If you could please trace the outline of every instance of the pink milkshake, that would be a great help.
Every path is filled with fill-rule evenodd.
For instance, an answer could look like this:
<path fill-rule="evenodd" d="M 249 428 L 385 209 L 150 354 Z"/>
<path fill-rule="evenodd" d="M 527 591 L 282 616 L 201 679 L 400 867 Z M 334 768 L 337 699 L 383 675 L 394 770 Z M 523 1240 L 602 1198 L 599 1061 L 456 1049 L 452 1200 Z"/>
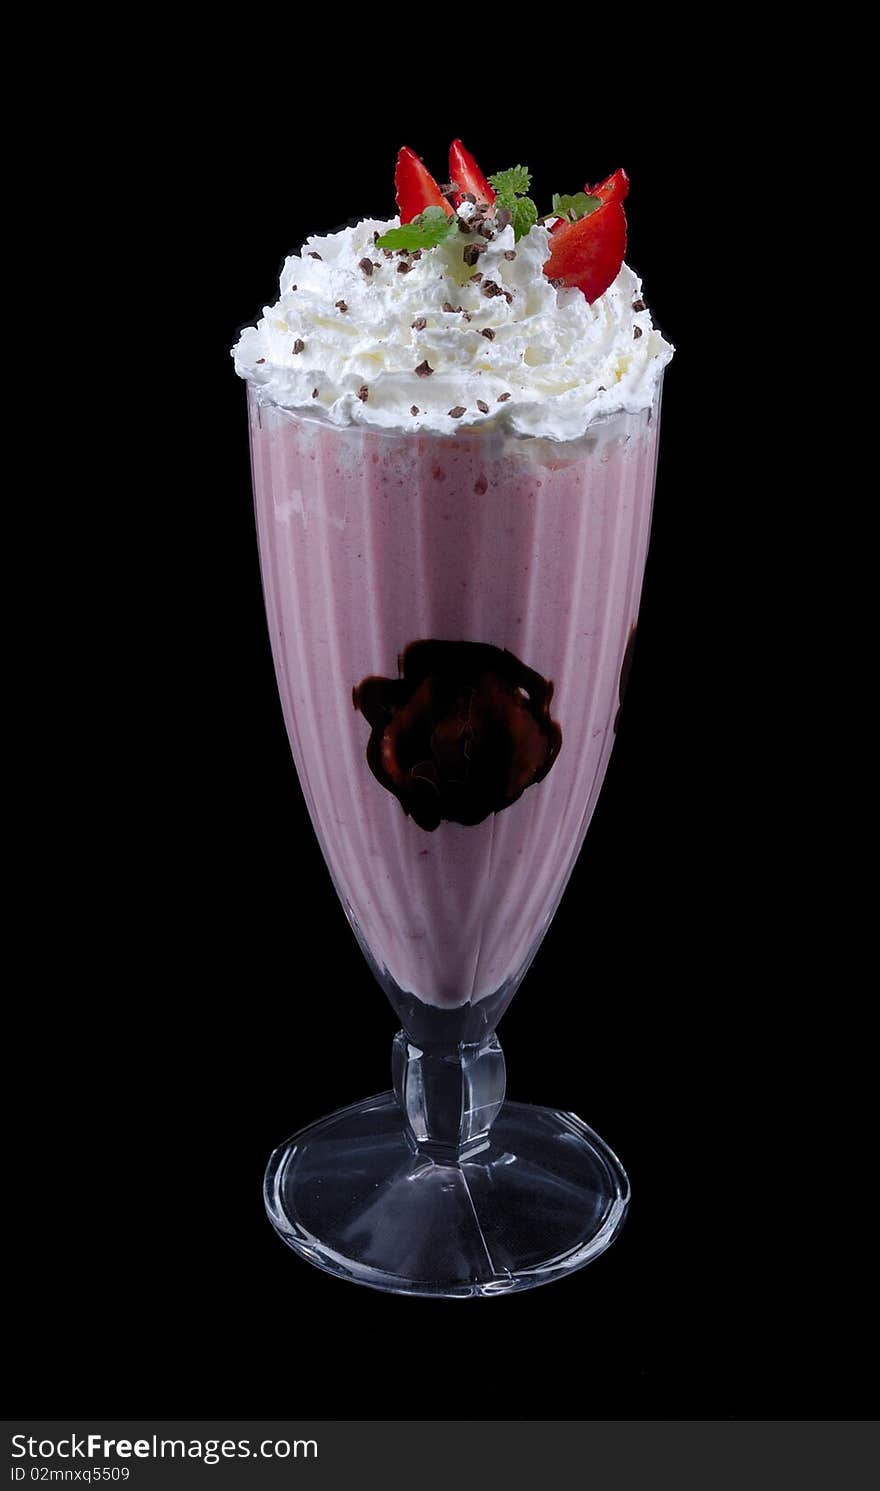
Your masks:
<path fill-rule="evenodd" d="M 381 1289 L 456 1297 L 528 1288 L 583 1265 L 609 1245 L 627 1211 L 628 1181 L 614 1153 L 573 1114 L 505 1101 L 505 1065 L 495 1028 L 544 937 L 583 841 L 607 768 L 632 649 L 650 528 L 663 371 L 673 352 L 653 326 L 637 277 L 624 262 L 626 173 L 554 202 L 554 213 L 539 221 L 523 166 L 487 178 L 457 140 L 444 193 L 411 151 L 401 150 L 395 179 L 401 222 L 366 221 L 309 242 L 283 266 L 279 299 L 235 346 L 236 370 L 247 380 L 256 518 L 266 610 L 282 708 L 303 793 L 334 885 L 358 941 L 403 1024 L 393 1047 L 393 1091 L 311 1124 L 274 1152 L 265 1180 L 269 1218 L 288 1244 L 320 1267 Z"/>
<path fill-rule="evenodd" d="M 609 760 L 624 652 L 635 623 L 648 539 L 658 430 L 656 408 L 609 417 L 579 439 L 561 443 L 488 431 L 396 436 L 362 426 L 337 429 L 252 398 L 252 439 L 258 533 L 270 632 L 283 708 L 299 776 L 334 883 L 356 934 L 385 986 L 435 1006 L 459 1006 L 513 993 L 550 922 L 586 832 Z M 464 791 L 485 743 L 472 722 L 460 750 L 423 752 L 439 781 L 427 781 L 422 823 L 367 762 L 372 728 L 352 696 L 368 677 L 398 679 L 400 656 L 422 640 L 477 643 L 508 653 L 548 683 L 550 717 L 561 733 L 560 746 L 542 780 L 529 780 L 515 800 L 471 824 L 439 817 L 444 773 Z"/>

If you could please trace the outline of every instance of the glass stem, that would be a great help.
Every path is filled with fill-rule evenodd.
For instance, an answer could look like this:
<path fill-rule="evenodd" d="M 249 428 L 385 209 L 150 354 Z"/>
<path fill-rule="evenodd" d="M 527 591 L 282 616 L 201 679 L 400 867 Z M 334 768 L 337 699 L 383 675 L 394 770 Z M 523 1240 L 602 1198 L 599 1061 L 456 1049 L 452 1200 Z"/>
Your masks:
<path fill-rule="evenodd" d="M 408 1135 L 414 1147 L 438 1163 L 459 1164 L 488 1147 L 490 1128 L 504 1101 L 506 1078 L 504 1055 L 494 1031 L 477 1043 L 416 1045 L 402 1029 L 394 1038 L 392 1058 L 393 1087 L 406 1119 Z"/>

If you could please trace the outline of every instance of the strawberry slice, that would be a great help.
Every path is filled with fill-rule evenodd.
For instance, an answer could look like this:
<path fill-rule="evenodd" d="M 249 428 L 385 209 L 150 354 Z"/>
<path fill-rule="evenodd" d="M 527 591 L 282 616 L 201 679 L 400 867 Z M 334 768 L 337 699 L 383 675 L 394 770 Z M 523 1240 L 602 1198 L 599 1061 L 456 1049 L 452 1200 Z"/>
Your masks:
<path fill-rule="evenodd" d="M 481 171 L 475 159 L 457 138 L 450 147 L 449 164 L 449 179 L 459 189 L 454 195 L 455 207 L 459 205 L 465 193 L 470 193 L 480 202 L 486 202 L 491 208 L 495 201 L 495 192 Z"/>
<path fill-rule="evenodd" d="M 573 224 L 560 218 L 551 230 L 551 254 L 543 267 L 547 278 L 562 280 L 565 285 L 579 288 L 591 304 L 612 284 L 620 269 L 626 249 L 627 233 L 623 201 L 628 192 L 628 179 L 624 170 L 619 170 L 596 187 L 584 187 L 587 194 L 601 198 L 602 206 Z"/>
<path fill-rule="evenodd" d="M 599 185 L 591 187 L 585 185 L 584 189 L 587 194 L 599 198 L 602 202 L 615 201 L 622 202 L 629 192 L 629 182 L 628 177 L 624 169 L 620 168 Z"/>
<path fill-rule="evenodd" d="M 584 191 L 587 195 L 597 198 L 604 203 L 610 201 L 618 201 L 622 202 L 629 192 L 629 179 L 624 169 L 620 168 L 599 185 L 593 186 L 585 184 Z M 552 234 L 569 225 L 565 217 L 556 219 L 549 229 Z"/>
<path fill-rule="evenodd" d="M 441 206 L 450 217 L 453 209 L 441 194 L 438 184 L 419 158 L 409 147 L 402 147 L 398 154 L 395 172 L 396 199 L 402 224 L 409 222 L 430 206 Z"/>

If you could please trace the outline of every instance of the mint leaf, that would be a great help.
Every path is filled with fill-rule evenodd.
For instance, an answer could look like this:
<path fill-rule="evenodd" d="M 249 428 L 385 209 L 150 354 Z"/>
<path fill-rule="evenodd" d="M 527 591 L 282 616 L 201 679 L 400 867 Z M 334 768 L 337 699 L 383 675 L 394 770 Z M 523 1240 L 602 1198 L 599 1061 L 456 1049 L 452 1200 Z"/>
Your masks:
<path fill-rule="evenodd" d="M 534 203 L 529 197 L 521 197 L 515 199 L 510 209 L 512 216 L 512 224 L 516 241 L 526 235 L 537 220 L 538 212 Z"/>
<path fill-rule="evenodd" d="M 572 195 L 560 195 L 554 193 L 552 201 L 552 210 L 554 214 L 564 217 L 573 222 L 591 214 L 602 205 L 601 199 L 589 195 L 583 192 Z"/>
<path fill-rule="evenodd" d="M 528 192 L 531 181 L 531 176 L 528 168 L 519 165 L 507 170 L 496 173 L 488 178 L 494 189 L 501 205 L 512 208 L 515 197 L 520 196 Z"/>
<path fill-rule="evenodd" d="M 448 216 L 441 207 L 431 206 L 407 223 L 389 230 L 375 241 L 380 248 L 400 249 L 433 248 L 459 231 L 456 215 Z"/>
<path fill-rule="evenodd" d="M 536 221 L 538 215 L 536 206 L 531 199 L 524 195 L 528 190 L 531 180 L 530 172 L 526 167 L 519 165 L 507 170 L 496 173 L 489 178 L 496 194 L 495 210 L 504 209 L 511 213 L 511 220 L 516 240 L 528 233 Z"/>

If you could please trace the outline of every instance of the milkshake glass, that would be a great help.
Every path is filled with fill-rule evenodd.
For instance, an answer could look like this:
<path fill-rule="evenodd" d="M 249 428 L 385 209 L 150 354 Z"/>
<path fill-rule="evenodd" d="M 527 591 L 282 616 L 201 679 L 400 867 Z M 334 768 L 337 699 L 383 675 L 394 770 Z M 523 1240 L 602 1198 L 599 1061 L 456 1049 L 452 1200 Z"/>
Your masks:
<path fill-rule="evenodd" d="M 623 1221 L 629 1194 L 625 1173 L 611 1150 L 574 1114 L 505 1101 L 505 1063 L 495 1029 L 549 927 L 584 838 L 608 764 L 631 653 L 648 542 L 657 453 L 662 365 L 643 400 L 591 414 L 580 433 L 562 440 L 513 428 L 499 396 L 480 421 L 421 420 L 413 428 L 339 416 L 339 404 L 285 407 L 250 365 L 247 378 L 257 532 L 269 630 L 284 717 L 308 810 L 345 914 L 402 1027 L 392 1046 L 393 1090 L 319 1121 L 275 1150 L 264 1191 L 272 1224 L 295 1250 L 328 1271 L 386 1290 L 458 1298 L 529 1288 L 582 1266 L 606 1247 Z"/>

